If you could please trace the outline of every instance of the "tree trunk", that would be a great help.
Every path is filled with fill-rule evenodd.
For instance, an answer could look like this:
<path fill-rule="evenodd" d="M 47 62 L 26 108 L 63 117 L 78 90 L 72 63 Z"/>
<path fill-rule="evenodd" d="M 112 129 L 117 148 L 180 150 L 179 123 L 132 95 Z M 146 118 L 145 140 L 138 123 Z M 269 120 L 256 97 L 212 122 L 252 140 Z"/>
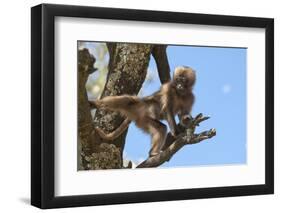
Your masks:
<path fill-rule="evenodd" d="M 94 71 L 93 65 L 95 62 L 95 58 L 91 55 L 87 49 L 83 49 L 78 51 L 78 169 L 83 169 L 86 165 L 86 163 L 83 156 L 90 155 L 91 151 L 90 135 L 93 130 L 93 126 L 92 122 L 91 111 L 88 101 L 87 93 L 86 92 L 85 85 L 89 75 Z"/>
<path fill-rule="evenodd" d="M 148 44 L 136 44 L 114 43 L 107 44 L 110 55 L 110 59 L 108 69 L 109 70 L 106 83 L 101 97 L 119 95 L 125 94 L 134 95 L 138 94 L 146 77 L 151 52 L 153 46 Z M 113 168 L 121 168 L 123 163 L 122 160 L 122 155 L 127 131 L 126 131 L 113 141 L 104 140 L 93 130 L 91 137 L 90 146 L 94 154 L 91 154 L 95 160 L 90 165 L 95 167 L 92 169 Z M 97 110 L 94 119 L 94 125 L 107 133 L 112 131 L 118 127 L 125 120 L 118 113 L 105 110 Z M 105 152 L 111 149 L 110 154 Z M 121 160 L 116 159 L 114 158 L 120 158 Z M 108 159 L 113 158 L 115 159 Z"/>

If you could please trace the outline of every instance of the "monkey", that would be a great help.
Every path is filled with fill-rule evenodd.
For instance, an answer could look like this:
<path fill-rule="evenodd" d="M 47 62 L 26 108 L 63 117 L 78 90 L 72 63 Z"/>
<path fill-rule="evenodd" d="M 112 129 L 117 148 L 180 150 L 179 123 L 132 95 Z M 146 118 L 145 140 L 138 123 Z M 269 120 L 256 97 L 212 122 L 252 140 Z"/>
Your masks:
<path fill-rule="evenodd" d="M 151 143 L 151 148 L 149 152 L 149 156 L 152 157 L 159 154 L 165 142 L 167 134 L 167 126 L 160 121 L 163 120 L 167 120 L 172 136 L 176 137 L 178 135 L 179 131 L 175 121 L 175 115 L 178 115 L 179 121 L 186 120 L 186 116 L 190 115 L 195 98 L 192 91 L 196 79 L 195 72 L 191 67 L 181 66 L 175 68 L 173 79 L 161 86 L 161 89 L 151 95 L 142 98 L 131 95 L 109 96 L 102 98 L 102 99 L 89 102 L 93 108 L 101 109 L 105 109 L 118 112 L 126 118 L 121 125 L 114 131 L 108 134 L 104 133 L 101 129 L 96 127 L 95 129 L 101 137 L 102 139 L 113 140 L 122 134 L 131 122 L 134 121 L 137 127 L 150 134 L 152 138 Z"/>

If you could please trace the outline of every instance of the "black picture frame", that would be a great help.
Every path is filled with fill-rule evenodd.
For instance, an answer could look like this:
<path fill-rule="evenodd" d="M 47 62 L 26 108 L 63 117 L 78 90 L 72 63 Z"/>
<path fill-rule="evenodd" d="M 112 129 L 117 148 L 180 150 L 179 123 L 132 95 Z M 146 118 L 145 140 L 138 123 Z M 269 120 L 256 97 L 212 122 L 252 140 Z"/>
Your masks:
<path fill-rule="evenodd" d="M 264 18 L 233 16 L 216 15 L 140 10 L 118 9 L 95 7 L 42 4 L 31 8 L 31 98 L 31 180 L 31 204 L 40 208 L 53 208 L 98 205 L 177 200 L 188 199 L 209 198 L 266 194 L 270 194 L 274 193 L 274 20 L 270 18 Z M 61 196 L 57 198 L 54 194 L 55 185 L 54 156 L 55 107 L 54 62 L 54 21 L 57 16 L 69 17 L 92 18 L 96 18 L 118 20 L 126 20 L 152 22 L 160 22 L 190 24 L 245 27 L 258 28 L 264 28 L 266 33 L 265 63 L 265 68 L 266 76 L 265 80 L 266 88 L 266 107 L 265 168 L 265 184 L 259 185 L 233 186 L 192 189 L 184 189 L 157 191 L 85 195 Z"/>

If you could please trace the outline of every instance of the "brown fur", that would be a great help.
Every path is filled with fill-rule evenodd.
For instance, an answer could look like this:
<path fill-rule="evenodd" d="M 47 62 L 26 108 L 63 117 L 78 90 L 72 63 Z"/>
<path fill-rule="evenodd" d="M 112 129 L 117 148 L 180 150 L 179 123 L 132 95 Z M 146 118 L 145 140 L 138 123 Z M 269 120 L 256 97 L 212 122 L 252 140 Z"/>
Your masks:
<path fill-rule="evenodd" d="M 157 155 L 164 144 L 167 132 L 167 127 L 159 120 L 167 120 L 170 128 L 171 133 L 175 136 L 178 132 L 174 116 L 179 114 L 180 120 L 182 116 L 188 115 L 191 112 L 194 101 L 194 96 L 192 92 L 192 88 L 195 82 L 195 73 L 190 67 L 177 67 L 175 70 L 173 80 L 163 85 L 160 90 L 149 96 L 142 98 L 135 96 L 126 95 L 118 96 L 109 96 L 99 100 L 90 102 L 95 108 L 102 108 L 114 111 L 117 111 L 126 117 L 125 121 L 115 130 L 112 133 L 106 134 L 100 129 L 96 127 L 96 130 L 102 138 L 112 140 L 119 136 L 129 125 L 130 121 L 134 121 L 138 127 L 151 134 L 152 138 L 150 156 Z"/>

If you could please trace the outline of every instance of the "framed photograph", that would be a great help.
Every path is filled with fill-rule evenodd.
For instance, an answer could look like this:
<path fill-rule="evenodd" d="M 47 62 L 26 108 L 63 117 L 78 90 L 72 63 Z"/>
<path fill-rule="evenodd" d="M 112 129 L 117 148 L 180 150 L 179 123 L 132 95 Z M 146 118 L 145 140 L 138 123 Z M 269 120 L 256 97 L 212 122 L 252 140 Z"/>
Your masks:
<path fill-rule="evenodd" d="M 40 208 L 52 208 L 190 199 L 267 194 L 273 194 L 274 187 L 274 19 L 268 18 L 244 17 L 172 12 L 42 4 L 31 8 L 32 89 L 31 192 L 31 204 Z"/>

